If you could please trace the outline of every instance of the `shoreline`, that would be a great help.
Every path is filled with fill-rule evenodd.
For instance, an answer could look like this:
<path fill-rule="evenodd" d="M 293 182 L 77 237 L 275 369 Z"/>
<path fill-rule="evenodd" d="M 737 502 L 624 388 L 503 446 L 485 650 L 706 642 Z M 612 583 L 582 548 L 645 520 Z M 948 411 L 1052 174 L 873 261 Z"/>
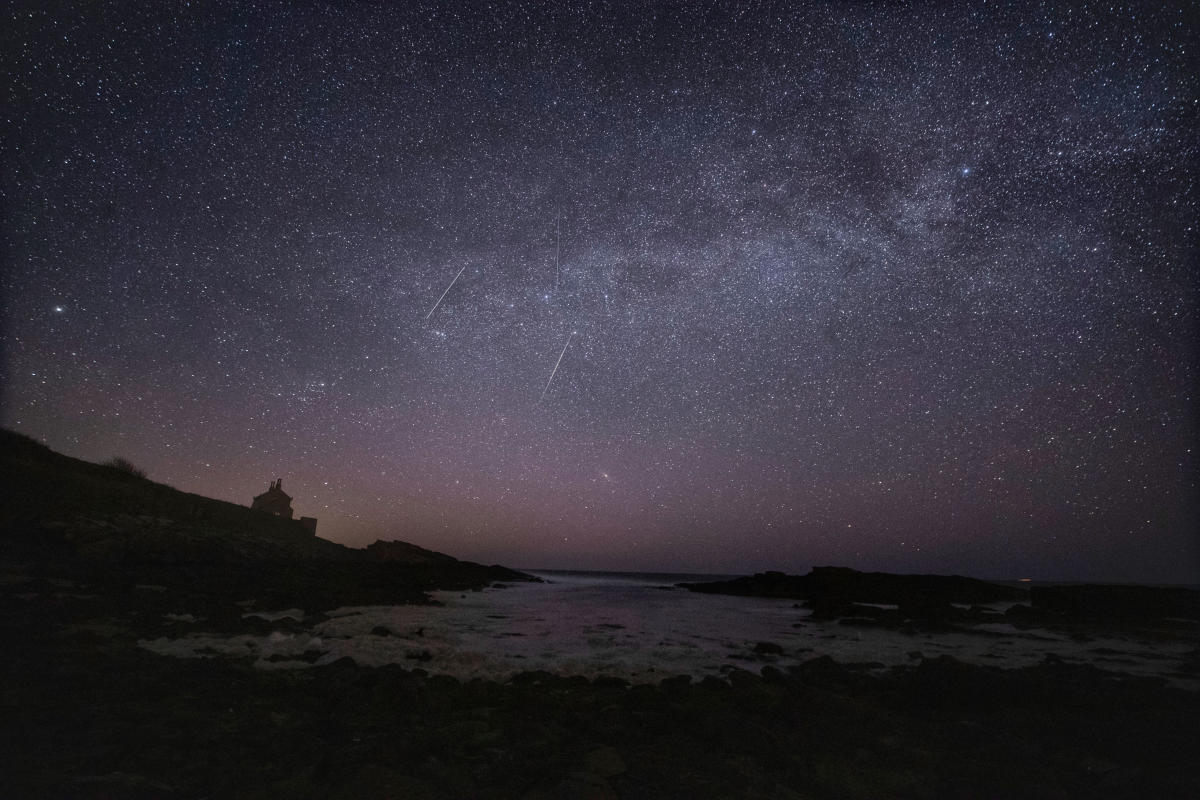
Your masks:
<path fill-rule="evenodd" d="M 0 774 L 0 796 L 132 800 L 195 798 L 577 798 L 923 798 L 968 796 L 1180 798 L 1200 796 L 1200 776 L 1190 767 L 1200 693 L 1173 688 L 1157 678 L 1124 676 L 1055 658 L 1007 671 L 930 651 L 891 667 L 869 658 L 806 657 L 798 639 L 747 638 L 733 645 L 748 657 L 720 674 L 685 677 L 667 668 L 652 682 L 634 683 L 615 675 L 556 675 L 546 670 L 522 670 L 503 682 L 435 674 L 431 643 L 439 631 L 405 623 L 395 630 L 365 617 L 342 642 L 347 653 L 309 647 L 293 654 L 304 669 L 260 669 L 258 657 L 225 657 L 216 649 L 183 659 L 151 653 L 138 642 L 199 631 L 277 641 L 346 621 L 335 612 L 347 606 L 376 604 L 415 614 L 447 612 L 430 592 L 451 591 L 466 599 L 504 598 L 515 610 L 524 591 L 553 590 L 570 584 L 497 587 L 530 577 L 398 543 L 376 547 L 376 557 L 296 533 L 296 525 L 60 455 L 6 432 L 0 467 L 13 493 L 0 524 L 0 632 L 11 645 L 0 665 L 0 739 L 9 766 Z M 856 592 L 825 592 L 821 609 L 776 602 L 777 620 L 796 636 L 885 635 L 913 651 L 890 615 L 922 615 L 921 625 L 945 626 L 946 598 L 897 597 L 896 609 L 877 608 Z M 728 608 L 728 627 L 750 637 L 740 606 L 675 589 L 645 588 L 642 596 L 683 606 L 679 621 Z M 588 634 L 606 646 L 626 641 L 659 648 L 634 625 L 645 607 L 609 612 Z M 405 664 L 360 665 L 350 656 L 365 638 L 399 653 Z M 484 634 L 512 632 L 504 614 L 480 614 L 495 625 Z M 841 570 L 834 581 L 870 581 Z M 878 587 L 908 586 L 887 577 Z M 672 647 L 695 649 L 685 636 Z M 798 663 L 780 661 L 784 646 Z"/>
<path fill-rule="evenodd" d="M 654 684 L 634 684 L 609 676 L 585 678 L 530 671 L 505 681 L 465 680 L 395 666 L 365 667 L 347 658 L 303 670 L 263 671 L 243 659 L 174 659 L 141 651 L 128 636 L 112 630 L 64 637 L 61 631 L 41 632 L 5 669 L 6 751 L 15 766 L 0 782 L 6 796 L 41 797 L 419 797 L 697 797 L 853 797 L 1026 796 L 1193 797 L 1200 781 L 1183 756 L 1193 744 L 1200 694 L 1173 689 L 1151 679 L 1118 677 L 1091 667 L 1051 662 L 1015 670 L 973 666 L 945 656 L 872 675 L 875 664 L 840 664 L 824 656 L 791 669 L 733 670 L 725 680 L 671 675 Z"/>

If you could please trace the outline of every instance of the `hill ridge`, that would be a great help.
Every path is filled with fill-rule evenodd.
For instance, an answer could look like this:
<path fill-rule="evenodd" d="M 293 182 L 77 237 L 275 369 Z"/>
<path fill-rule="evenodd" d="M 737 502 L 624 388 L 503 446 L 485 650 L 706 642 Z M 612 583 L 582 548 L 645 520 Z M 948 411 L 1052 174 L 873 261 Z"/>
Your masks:
<path fill-rule="evenodd" d="M 378 542 L 366 549 L 355 549 L 314 536 L 299 523 L 236 504 L 179 490 L 117 468 L 66 456 L 22 434 L 0 428 L 0 481 L 9 489 L 0 505 L 0 568 L 13 580 L 44 578 L 106 588 L 106 592 L 144 585 L 167 586 L 166 596 L 185 597 L 223 606 L 246 597 L 260 597 L 268 604 L 304 606 L 313 612 L 341 605 L 428 602 L 429 590 L 479 588 L 495 581 L 529 580 L 530 576 L 498 566 L 483 566 L 403 542 Z"/>

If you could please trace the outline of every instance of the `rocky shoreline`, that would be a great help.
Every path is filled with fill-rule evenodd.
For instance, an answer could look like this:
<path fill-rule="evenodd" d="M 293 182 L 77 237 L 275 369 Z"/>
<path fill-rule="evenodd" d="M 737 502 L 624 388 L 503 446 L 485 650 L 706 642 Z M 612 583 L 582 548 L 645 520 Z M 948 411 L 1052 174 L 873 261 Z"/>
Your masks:
<path fill-rule="evenodd" d="M 1121 677 L 1091 667 L 1051 662 L 1020 670 L 990 669 L 942 657 L 880 672 L 878 664 L 839 664 L 821 657 L 783 671 L 769 665 L 730 672 L 726 679 L 671 676 L 655 684 L 630 685 L 624 680 L 522 672 L 507 681 L 461 680 L 397 666 L 361 667 L 348 658 L 303 670 L 263 671 L 246 659 L 168 659 L 137 648 L 138 631 L 120 616 L 48 625 L 47 614 L 32 613 L 45 599 L 6 596 L 3 616 L 8 639 L 24 642 L 3 667 L 4 752 L 10 765 L 0 779 L 0 796 L 37 798 L 326 797 L 664 798 L 669 797 L 1195 797 L 1200 783 L 1191 765 L 1200 696 L 1149 679 Z"/>
<path fill-rule="evenodd" d="M 10 765 L 0 776 L 0 796 L 40 798 L 366 797 L 591 798 L 696 798 L 1180 797 L 1196 797 L 1200 781 L 1191 766 L 1200 694 L 1172 688 L 1159 679 L 1131 677 L 1051 659 L 1031 668 L 1004 670 L 915 654 L 910 665 L 848 664 L 821 657 L 782 669 L 774 664 L 778 646 L 765 641 L 722 678 L 672 675 L 651 684 L 527 671 L 503 681 L 454 678 L 422 670 L 422 661 L 368 668 L 349 658 L 301 669 L 263 670 L 250 658 L 170 658 L 145 651 L 138 642 L 174 629 L 286 635 L 313 624 L 324 612 L 311 610 L 304 618 L 248 613 L 209 619 L 172 619 L 161 610 L 180 598 L 166 587 L 138 586 L 123 594 L 58 579 L 15 579 L 11 571 L 0 589 L 0 626 L 14 647 L 2 662 L 4 752 Z"/>
<path fill-rule="evenodd" d="M 932 627 L 1003 621 L 1021 627 L 1040 625 L 1160 626 L 1194 629 L 1200 621 L 1200 591 L 1185 587 L 1153 587 L 1130 585 L 1068 585 L 1034 586 L 1027 590 L 962 576 L 908 575 L 863 572 L 843 567 L 816 567 L 803 577 L 774 571 L 723 581 L 677 584 L 681 588 L 700 593 L 803 600 L 815 620 L 840 620 L 843 624 L 900 628 L 906 626 Z M 988 604 L 1007 604 L 1002 611 Z"/>
<path fill-rule="evenodd" d="M 842 664 L 820 657 L 784 669 L 771 663 L 777 645 L 762 641 L 751 658 L 721 677 L 670 676 L 651 684 L 527 671 L 505 680 L 459 680 L 412 665 L 363 667 L 350 658 L 292 670 L 260 669 L 252 658 L 173 658 L 146 651 L 139 641 L 199 629 L 226 634 L 287 635 L 343 605 L 429 603 L 432 589 L 476 590 L 530 577 L 502 567 L 472 564 L 403 543 L 386 543 L 361 552 L 303 535 L 270 517 L 54 454 L 27 439 L 4 433 L 0 477 L 14 490 L 0 510 L 0 630 L 7 644 L 0 666 L 0 796 L 27 798 L 527 798 L 689 798 L 1200 797 L 1200 779 L 1192 767 L 1200 693 L 1053 659 L 1025 669 L 1002 670 L 916 654 L 909 665 Z M 873 590 L 796 596 L 852 618 L 892 625 L 891 610 L 908 625 L 915 608 L 927 624 L 954 602 L 936 594 L 915 600 L 885 593 L 913 582 L 844 571 L 822 577 L 830 585 L 874 586 Z M 764 579 L 773 586 L 817 585 L 773 574 Z M 957 579 L 923 584 L 975 592 Z M 269 612 L 296 607 L 301 618 Z"/>

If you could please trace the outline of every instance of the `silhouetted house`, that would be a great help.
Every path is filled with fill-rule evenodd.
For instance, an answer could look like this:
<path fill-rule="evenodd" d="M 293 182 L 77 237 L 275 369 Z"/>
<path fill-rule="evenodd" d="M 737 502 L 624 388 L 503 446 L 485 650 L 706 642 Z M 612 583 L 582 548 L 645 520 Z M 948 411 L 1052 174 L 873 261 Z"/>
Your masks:
<path fill-rule="evenodd" d="M 290 519 L 293 517 L 293 510 L 291 506 L 291 497 L 282 491 L 280 478 L 271 483 L 267 491 L 253 498 L 251 508 L 264 511 Z"/>
<path fill-rule="evenodd" d="M 276 479 L 269 487 L 267 491 L 254 497 L 251 504 L 251 508 L 269 513 L 289 519 L 293 518 L 294 513 L 291 504 L 291 496 L 284 493 L 281 487 L 281 479 Z M 315 535 L 317 520 L 311 517 L 299 517 L 299 523 L 310 533 Z"/>

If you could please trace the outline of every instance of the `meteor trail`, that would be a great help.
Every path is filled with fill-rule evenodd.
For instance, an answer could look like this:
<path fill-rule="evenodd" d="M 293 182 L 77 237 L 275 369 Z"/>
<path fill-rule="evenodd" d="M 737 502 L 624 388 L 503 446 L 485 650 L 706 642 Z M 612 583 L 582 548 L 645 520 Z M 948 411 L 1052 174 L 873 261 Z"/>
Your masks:
<path fill-rule="evenodd" d="M 455 277 L 426 316 L 425 320 L 428 320 L 458 279 L 464 270 L 466 265 L 463 266 L 463 267 Z"/>
<path fill-rule="evenodd" d="M 562 349 L 545 387 L 539 399 L 539 403 L 543 399 L 551 384 L 568 346 L 576 331 L 572 331 Z"/>

